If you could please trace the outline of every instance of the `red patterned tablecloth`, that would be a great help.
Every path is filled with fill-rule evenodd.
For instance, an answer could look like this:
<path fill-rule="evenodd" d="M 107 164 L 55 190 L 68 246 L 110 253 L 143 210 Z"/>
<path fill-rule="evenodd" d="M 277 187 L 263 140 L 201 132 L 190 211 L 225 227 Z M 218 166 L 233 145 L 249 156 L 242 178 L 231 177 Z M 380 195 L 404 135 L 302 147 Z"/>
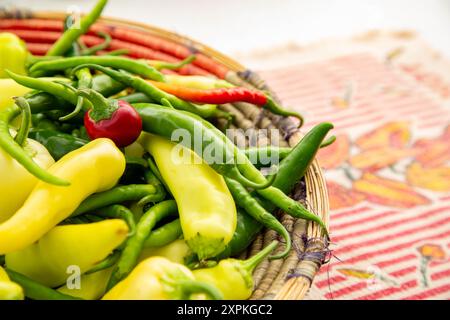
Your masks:
<path fill-rule="evenodd" d="M 330 213 L 333 259 L 319 271 L 309 294 L 309 299 L 450 299 L 450 63 L 424 45 L 414 33 L 404 32 L 391 33 L 373 32 L 354 39 L 329 41 L 305 48 L 292 47 L 241 57 L 244 62 L 256 67 L 285 104 L 305 113 L 307 129 L 321 121 L 332 121 L 335 125 L 336 143 L 319 153 L 319 160 L 326 173 L 331 209 Z"/>

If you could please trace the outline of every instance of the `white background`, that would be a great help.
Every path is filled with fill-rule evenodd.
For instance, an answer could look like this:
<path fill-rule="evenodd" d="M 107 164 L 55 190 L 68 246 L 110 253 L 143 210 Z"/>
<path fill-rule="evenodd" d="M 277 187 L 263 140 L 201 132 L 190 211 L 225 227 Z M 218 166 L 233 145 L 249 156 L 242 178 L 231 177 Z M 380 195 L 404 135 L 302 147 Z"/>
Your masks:
<path fill-rule="evenodd" d="M 328 37 L 352 35 L 372 29 L 383 28 L 389 29 L 406 28 L 416 30 L 434 47 L 450 58 L 450 0 L 277 0 L 140 0 L 110 0 L 105 12 L 106 15 L 145 22 L 187 35 L 229 55 L 291 42 L 306 44 Z M 37 10 L 41 9 L 65 11 L 70 5 L 79 5 L 83 11 L 89 10 L 96 1 L 89 0 L 0 0 L 0 5 L 11 4 Z"/>

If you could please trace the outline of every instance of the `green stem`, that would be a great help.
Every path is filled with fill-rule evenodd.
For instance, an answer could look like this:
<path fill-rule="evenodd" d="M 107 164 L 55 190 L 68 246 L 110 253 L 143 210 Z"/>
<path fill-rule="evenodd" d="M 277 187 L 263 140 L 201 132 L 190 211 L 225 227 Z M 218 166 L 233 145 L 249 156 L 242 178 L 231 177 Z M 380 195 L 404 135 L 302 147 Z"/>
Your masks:
<path fill-rule="evenodd" d="M 250 275 L 256 267 L 275 249 L 278 244 L 278 241 L 274 241 L 269 244 L 269 245 L 252 257 L 244 261 L 242 261 L 242 265 L 243 269 L 247 271 Z"/>
<path fill-rule="evenodd" d="M 115 50 L 108 52 L 102 55 L 113 56 L 118 56 L 125 55 L 129 53 L 129 50 L 127 49 L 119 49 Z"/>
<path fill-rule="evenodd" d="M 85 274 L 90 274 L 109 268 L 115 265 L 119 259 L 120 257 L 121 252 L 117 250 L 116 250 L 106 258 L 87 271 Z"/>
<path fill-rule="evenodd" d="M 16 105 L 20 107 L 22 116 L 21 123 L 19 130 L 17 134 L 14 139 L 19 145 L 24 146 L 27 140 L 30 129 L 32 124 L 31 119 L 31 111 L 30 106 L 24 97 L 16 97 L 14 98 Z"/>
<path fill-rule="evenodd" d="M 150 64 L 155 67 L 158 70 L 164 69 L 173 70 L 177 70 L 188 64 L 192 63 L 196 58 L 196 56 L 195 55 L 191 55 L 189 56 L 183 60 L 176 63 L 171 63 L 163 61 L 154 61 L 154 62 Z"/>
<path fill-rule="evenodd" d="M 96 34 L 100 36 L 105 40 L 103 42 L 97 45 L 93 46 L 89 48 L 84 49 L 81 51 L 81 55 L 93 55 L 99 51 L 103 50 L 109 47 L 110 44 L 112 40 L 111 36 L 108 33 L 102 32 L 101 31 Z"/>
<path fill-rule="evenodd" d="M 118 101 L 114 99 L 115 100 L 109 100 L 105 98 L 99 93 L 94 90 L 88 89 L 82 89 L 78 90 L 78 94 L 90 101 L 92 105 L 92 109 L 89 113 L 89 117 L 96 122 L 106 119 L 110 119 L 115 111 L 118 109 Z"/>

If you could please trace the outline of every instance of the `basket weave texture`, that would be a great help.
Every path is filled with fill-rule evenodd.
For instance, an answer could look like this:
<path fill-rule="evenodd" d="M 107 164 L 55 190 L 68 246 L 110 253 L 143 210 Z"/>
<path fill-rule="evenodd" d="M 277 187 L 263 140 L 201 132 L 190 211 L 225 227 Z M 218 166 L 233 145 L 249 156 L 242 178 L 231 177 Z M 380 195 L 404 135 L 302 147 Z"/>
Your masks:
<path fill-rule="evenodd" d="M 228 57 L 198 42 L 177 34 L 155 27 L 144 24 L 111 18 L 102 18 L 92 29 L 92 33 L 82 38 L 87 45 L 97 44 L 101 39 L 95 36 L 94 30 L 107 30 L 114 40 L 109 48 L 118 50 L 124 43 L 131 49 L 129 55 L 136 58 L 142 58 L 175 61 L 182 59 L 191 54 L 197 54 L 194 66 L 184 67 L 181 74 L 211 74 L 237 85 L 269 91 L 276 100 L 276 96 L 259 76 Z M 279 212 L 279 219 L 291 234 L 293 242 L 293 249 L 287 258 L 283 260 L 264 261 L 254 272 L 255 288 L 251 299 L 302 299 L 310 287 L 315 275 L 327 258 L 328 250 L 328 240 L 321 235 L 320 229 L 316 224 L 293 218 L 286 214 Z M 43 54 L 60 35 L 62 28 L 63 13 L 47 12 L 32 12 L 8 8 L 7 10 L 0 8 L 0 32 L 5 31 L 14 32 L 27 42 L 29 50 L 35 54 Z M 230 128 L 240 128 L 244 130 L 279 129 L 278 142 L 274 137 L 258 132 L 259 145 L 275 144 L 281 146 L 293 146 L 301 139 L 302 135 L 296 122 L 292 119 L 275 115 L 254 105 L 246 103 L 234 103 L 220 106 L 224 110 L 236 116 Z M 328 198 L 325 181 L 318 163 L 314 161 L 307 172 L 305 178 L 298 182 L 291 197 L 301 202 L 310 210 L 321 217 L 328 226 Z M 258 235 L 251 246 L 242 254 L 241 258 L 249 257 L 276 238 L 277 234 L 269 229 Z M 249 144 L 242 132 L 236 129 L 235 142 Z M 127 41 L 122 38 L 126 33 Z"/>

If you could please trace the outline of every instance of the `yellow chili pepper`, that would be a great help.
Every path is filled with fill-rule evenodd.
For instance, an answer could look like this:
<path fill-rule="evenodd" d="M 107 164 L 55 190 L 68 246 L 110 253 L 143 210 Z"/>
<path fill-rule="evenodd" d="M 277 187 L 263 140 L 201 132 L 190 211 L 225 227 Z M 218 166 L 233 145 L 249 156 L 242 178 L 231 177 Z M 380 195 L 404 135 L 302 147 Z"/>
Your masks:
<path fill-rule="evenodd" d="M 0 225 L 0 255 L 23 249 L 38 240 L 46 233 L 71 214 L 85 198 L 94 193 L 107 190 L 115 185 L 125 170 L 125 157 L 110 139 L 96 139 L 82 147 L 67 154 L 48 169 L 49 172 L 70 182 L 70 186 L 58 186 L 39 181 L 23 205 L 11 218 Z"/>
<path fill-rule="evenodd" d="M 57 289 L 61 293 L 86 300 L 96 300 L 100 298 L 105 294 L 108 281 L 111 275 L 113 268 L 112 267 L 107 269 L 102 270 L 89 274 L 83 274 L 80 278 L 80 288 L 74 288 L 70 289 L 67 284 Z"/>
<path fill-rule="evenodd" d="M 29 53 L 24 42 L 18 37 L 14 34 L 6 32 L 2 32 L 4 33 L 0 33 L 0 78 L 6 78 L 8 77 L 4 71 L 6 69 L 14 72 L 20 74 L 26 74 L 25 64 L 28 57 Z"/>
<path fill-rule="evenodd" d="M 0 196 L 0 223 L 5 221 L 11 217 L 22 205 L 38 181 L 36 177 L 30 173 L 20 164 L 1 148 L 0 149 Z M 33 155 L 33 160 L 41 167 L 46 169 L 54 164 L 54 160 L 45 147 L 36 141 L 31 139 L 27 139 L 26 149 Z"/>
<path fill-rule="evenodd" d="M 144 248 L 139 258 L 139 261 L 142 261 L 150 257 L 157 256 L 163 257 L 173 262 L 181 264 L 186 264 L 185 258 L 189 256 L 191 252 L 191 250 L 187 244 L 183 239 L 178 239 L 164 246 L 155 248 L 150 247 L 148 248 Z"/>
<path fill-rule="evenodd" d="M 193 273 L 196 279 L 206 283 L 210 284 L 219 289 L 225 300 L 242 300 L 247 299 L 252 295 L 254 283 L 252 276 L 253 271 L 256 267 L 277 246 L 278 242 L 274 241 L 260 252 L 248 260 L 243 261 L 230 258 L 229 259 L 221 260 L 215 267 L 194 270 Z"/>
<path fill-rule="evenodd" d="M 7 267 L 49 287 L 54 287 L 64 284 L 70 275 L 68 268 L 72 266 L 77 269 L 70 272 L 79 272 L 80 275 L 88 270 L 105 258 L 126 239 L 129 230 L 126 223 L 120 219 L 112 219 L 88 224 L 66 225 L 55 227 L 41 238 L 38 242 L 22 250 L 7 254 L 5 257 Z"/>
<path fill-rule="evenodd" d="M 17 284 L 11 281 L 10 280 L 7 274 L 4 269 L 0 266 L 0 300 L 23 300 L 24 298 L 24 293 L 22 288 Z"/>
<path fill-rule="evenodd" d="M 169 300 L 188 299 L 195 294 L 200 293 L 205 293 L 215 299 L 220 299 L 222 295 L 212 286 L 195 280 L 191 271 L 186 267 L 180 264 L 174 263 L 165 258 L 159 257 L 151 257 L 138 264 L 128 277 L 120 282 L 108 292 L 104 295 L 103 300 Z"/>
<path fill-rule="evenodd" d="M 222 176 L 215 171 L 194 152 L 189 149 L 158 136 L 146 134 L 142 135 L 141 144 L 153 156 L 163 178 L 175 199 L 177 203 L 184 237 L 188 245 L 198 256 L 202 260 L 216 255 L 223 251 L 228 243 L 232 238 L 236 227 L 237 219 L 236 207 L 232 196 Z"/>

